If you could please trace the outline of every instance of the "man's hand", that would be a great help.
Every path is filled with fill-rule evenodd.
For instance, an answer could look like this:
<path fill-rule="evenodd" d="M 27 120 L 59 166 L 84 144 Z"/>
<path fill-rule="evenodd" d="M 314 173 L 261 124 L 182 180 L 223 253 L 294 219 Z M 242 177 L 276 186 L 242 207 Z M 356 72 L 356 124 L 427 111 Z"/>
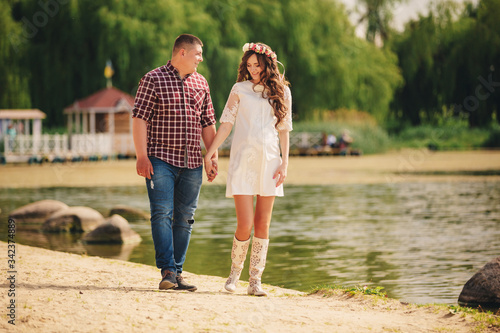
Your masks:
<path fill-rule="evenodd" d="M 149 179 L 151 179 L 151 175 L 154 174 L 153 169 L 153 167 L 148 157 L 146 156 L 141 158 L 137 158 L 136 166 L 137 174 L 140 176 L 145 177 Z"/>

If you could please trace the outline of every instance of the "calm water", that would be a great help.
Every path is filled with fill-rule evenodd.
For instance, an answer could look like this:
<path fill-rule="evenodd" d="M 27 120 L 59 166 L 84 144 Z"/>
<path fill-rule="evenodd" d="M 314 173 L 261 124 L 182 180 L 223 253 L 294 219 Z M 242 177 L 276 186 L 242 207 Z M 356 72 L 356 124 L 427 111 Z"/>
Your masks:
<path fill-rule="evenodd" d="M 364 185 L 303 186 L 286 186 L 286 197 L 277 199 L 271 226 L 271 240 L 267 265 L 263 278 L 265 283 L 306 291 L 317 285 L 336 284 L 348 286 L 363 284 L 384 286 L 390 297 L 414 303 L 455 303 L 466 281 L 487 262 L 500 255 L 500 182 L 411 183 Z M 222 276 L 228 275 L 230 263 L 229 256 L 235 225 L 233 200 L 224 198 L 225 186 L 203 186 L 185 270 L 195 273 Z M 149 205 L 145 187 L 113 187 L 109 188 L 91 188 L 0 189 L 0 228 L 5 231 L 8 212 L 24 204 L 43 199 L 56 199 L 71 205 L 82 205 L 92 207 L 107 216 L 111 207 L 118 204 L 124 204 L 148 211 Z M 141 244 L 127 247 L 115 246 L 87 246 L 78 242 L 80 235 L 55 235 L 18 230 L 16 236 L 19 243 L 57 250 L 116 258 L 154 265 L 154 252 L 148 221 L 131 221 L 132 227 L 144 238 Z M 242 277 L 245 281 L 248 276 L 246 267 Z M 6 232 L 2 232 L 1 239 L 6 240 Z"/>

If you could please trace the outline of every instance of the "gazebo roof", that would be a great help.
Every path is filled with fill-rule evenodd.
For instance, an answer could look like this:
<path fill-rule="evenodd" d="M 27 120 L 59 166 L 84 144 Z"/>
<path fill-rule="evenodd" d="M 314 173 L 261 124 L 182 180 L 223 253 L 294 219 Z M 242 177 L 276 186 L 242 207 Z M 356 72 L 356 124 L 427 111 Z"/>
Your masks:
<path fill-rule="evenodd" d="M 0 119 L 44 119 L 46 118 L 46 114 L 40 110 L 38 109 L 1 109 L 0 112 Z"/>
<path fill-rule="evenodd" d="M 64 113 L 83 112 L 91 110 L 107 112 L 114 111 L 119 111 L 115 109 L 123 109 L 123 103 L 126 102 L 131 110 L 134 104 L 134 97 L 120 90 L 112 87 L 101 90 L 85 98 L 76 101 L 64 109 Z"/>

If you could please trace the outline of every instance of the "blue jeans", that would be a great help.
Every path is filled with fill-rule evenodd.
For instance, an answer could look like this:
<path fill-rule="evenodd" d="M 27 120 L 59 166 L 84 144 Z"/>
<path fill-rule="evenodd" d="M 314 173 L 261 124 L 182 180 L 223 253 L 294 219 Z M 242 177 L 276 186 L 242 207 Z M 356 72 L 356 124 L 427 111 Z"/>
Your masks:
<path fill-rule="evenodd" d="M 197 206 L 202 180 L 202 166 L 195 169 L 181 168 L 171 165 L 157 158 L 150 156 L 154 174 L 146 182 L 150 204 L 151 216 L 151 226 L 155 252 L 156 264 L 159 269 L 163 270 L 167 269 L 177 274 L 181 274 L 189 244 L 195 211 Z"/>

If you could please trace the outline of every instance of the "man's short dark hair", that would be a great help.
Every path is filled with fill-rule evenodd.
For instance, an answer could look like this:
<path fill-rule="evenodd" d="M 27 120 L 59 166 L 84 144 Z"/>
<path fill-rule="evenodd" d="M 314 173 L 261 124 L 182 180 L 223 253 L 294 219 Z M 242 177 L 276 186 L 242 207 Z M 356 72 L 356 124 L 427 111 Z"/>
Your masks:
<path fill-rule="evenodd" d="M 193 35 L 189 34 L 181 34 L 176 38 L 173 49 L 173 54 L 175 55 L 179 50 L 183 48 L 185 49 L 189 46 L 192 46 L 197 44 L 203 47 L 203 44 L 201 40 L 197 37 Z"/>

